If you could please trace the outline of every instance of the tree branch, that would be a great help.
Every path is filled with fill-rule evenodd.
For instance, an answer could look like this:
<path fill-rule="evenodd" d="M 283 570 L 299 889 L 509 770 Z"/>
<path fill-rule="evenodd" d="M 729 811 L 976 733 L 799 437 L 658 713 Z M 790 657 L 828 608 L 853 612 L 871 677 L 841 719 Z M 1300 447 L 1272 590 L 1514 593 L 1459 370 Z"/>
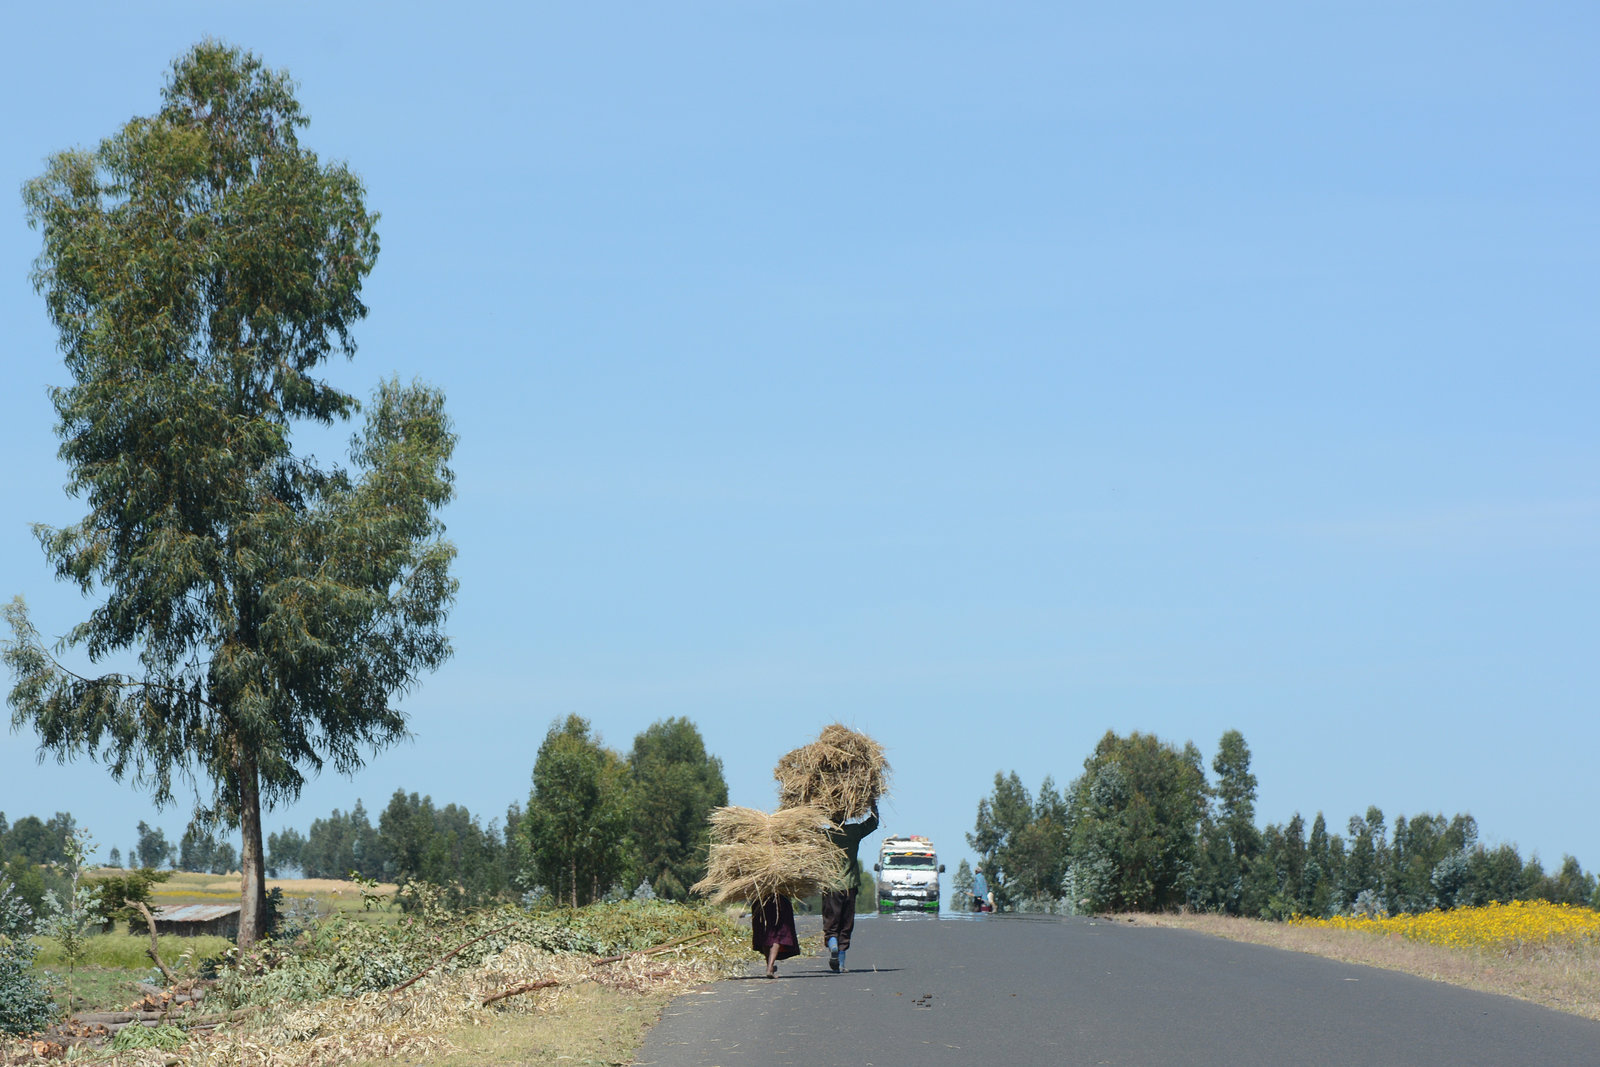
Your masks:
<path fill-rule="evenodd" d="M 543 979 L 505 989 L 489 995 L 482 1002 L 482 1006 L 486 1007 L 495 1002 L 514 996 L 540 989 L 559 985 L 561 983 L 556 979 Z"/>
<path fill-rule="evenodd" d="M 389 990 L 390 994 L 400 992 L 416 982 L 436 968 L 446 962 L 471 945 L 510 928 L 511 924 L 506 924 L 500 927 L 487 932 L 463 943 L 403 983 Z"/>
<path fill-rule="evenodd" d="M 131 906 L 137 909 L 146 920 L 151 942 L 147 953 L 165 977 L 169 984 L 176 985 L 179 979 L 164 963 L 159 956 L 156 924 L 153 915 L 145 904 L 140 901 L 130 901 Z"/>
<path fill-rule="evenodd" d="M 630 957 L 652 955 L 713 934 L 716 930 L 703 930 L 662 944 L 645 949 L 602 958 L 592 961 L 593 966 L 617 962 Z"/>

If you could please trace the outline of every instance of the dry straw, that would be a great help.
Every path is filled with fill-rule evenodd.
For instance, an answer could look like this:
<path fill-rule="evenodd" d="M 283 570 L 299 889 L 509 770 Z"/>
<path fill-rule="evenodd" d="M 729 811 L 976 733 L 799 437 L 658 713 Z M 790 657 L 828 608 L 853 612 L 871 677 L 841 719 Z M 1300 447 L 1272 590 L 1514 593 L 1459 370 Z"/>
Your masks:
<path fill-rule="evenodd" d="M 783 809 L 770 814 L 752 808 L 726 807 L 714 809 L 709 817 L 711 839 L 706 877 L 692 887 L 692 892 L 708 894 L 713 904 L 720 905 L 736 900 L 757 903 L 779 896 L 807 897 L 836 886 L 845 879 L 845 854 L 829 839 L 828 830 L 837 829 L 820 807 L 804 806 Z"/>
<path fill-rule="evenodd" d="M 884 756 L 883 746 L 864 734 L 835 723 L 825 728 L 816 741 L 790 752 L 781 758 L 773 774 L 779 786 L 780 808 L 812 805 L 819 807 L 837 822 L 865 816 L 873 802 L 888 792 L 889 766 Z"/>

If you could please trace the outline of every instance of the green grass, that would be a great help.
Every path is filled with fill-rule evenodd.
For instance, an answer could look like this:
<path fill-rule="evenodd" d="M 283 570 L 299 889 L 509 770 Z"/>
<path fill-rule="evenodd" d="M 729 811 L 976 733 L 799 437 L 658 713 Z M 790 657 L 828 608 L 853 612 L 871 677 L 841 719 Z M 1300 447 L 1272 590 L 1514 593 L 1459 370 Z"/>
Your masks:
<path fill-rule="evenodd" d="M 52 990 L 55 1001 L 65 1010 L 76 1012 L 100 1010 L 123 1010 L 139 999 L 135 984 L 150 977 L 154 966 L 147 954 L 149 936 L 112 933 L 91 935 L 85 942 L 85 953 L 70 973 L 57 939 L 41 935 L 33 938 L 39 950 L 32 969 Z M 165 935 L 158 939 L 160 955 L 169 968 L 184 976 L 196 975 L 200 958 L 219 954 L 234 945 L 230 939 L 212 936 L 192 937 Z M 69 975 L 71 1004 L 69 1009 Z"/>
<path fill-rule="evenodd" d="M 87 966 L 137 971 L 141 975 L 154 966 L 147 953 L 150 943 L 149 935 L 134 935 L 120 932 L 92 935 L 86 939 L 84 957 L 77 962 L 80 968 Z M 162 935 L 158 940 L 158 950 L 164 962 L 175 971 L 192 973 L 198 960 L 203 957 L 217 955 L 234 945 L 231 940 L 223 937 Z M 34 967 L 65 970 L 66 964 L 58 940 L 45 936 L 38 936 L 34 939 L 40 950 Z M 186 953 L 189 958 L 185 967 L 183 959 Z"/>
<path fill-rule="evenodd" d="M 349 918 L 385 924 L 395 923 L 402 912 L 390 895 L 382 907 L 367 910 L 359 892 L 348 886 L 343 892 L 333 892 L 330 886 L 340 884 L 330 880 L 316 880 L 305 883 L 313 888 L 297 889 L 293 880 L 281 885 L 286 903 L 306 899 L 314 901 L 321 917 L 339 914 Z M 172 871 L 167 881 L 154 885 L 150 903 L 157 906 L 174 907 L 192 904 L 222 904 L 239 903 L 240 896 L 237 876 Z"/>
<path fill-rule="evenodd" d="M 80 964 L 70 976 L 70 1007 L 69 1002 L 69 974 L 65 965 L 33 968 L 38 977 L 50 987 L 54 1001 L 65 1012 L 124 1010 L 138 1000 L 140 995 L 134 986 L 145 974 L 117 967 L 87 966 Z"/>

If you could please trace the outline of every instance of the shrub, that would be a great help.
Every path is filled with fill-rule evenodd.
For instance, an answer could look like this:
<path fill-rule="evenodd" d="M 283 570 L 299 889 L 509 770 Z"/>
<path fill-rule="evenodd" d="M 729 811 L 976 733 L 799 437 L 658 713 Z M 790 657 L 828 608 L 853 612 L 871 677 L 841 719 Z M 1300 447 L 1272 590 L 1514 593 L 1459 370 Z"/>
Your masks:
<path fill-rule="evenodd" d="M 30 968 L 37 950 L 30 939 L 33 929 L 33 912 L 9 881 L 0 875 L 0 1032 L 28 1033 L 42 1029 L 52 1021 L 54 1009 L 48 989 L 31 974 Z"/>
<path fill-rule="evenodd" d="M 160 871 L 147 867 L 99 879 L 94 884 L 99 888 L 101 910 L 108 928 L 120 921 L 126 923 L 130 933 L 147 933 L 147 923 L 133 905 L 138 902 L 150 906 L 154 885 L 167 881 L 171 876 L 171 871 Z"/>

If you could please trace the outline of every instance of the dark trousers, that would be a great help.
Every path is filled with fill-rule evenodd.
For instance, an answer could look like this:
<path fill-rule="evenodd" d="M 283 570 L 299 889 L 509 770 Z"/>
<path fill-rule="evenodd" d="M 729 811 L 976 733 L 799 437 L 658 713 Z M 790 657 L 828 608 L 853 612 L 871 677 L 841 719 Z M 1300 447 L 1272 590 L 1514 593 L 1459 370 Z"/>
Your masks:
<path fill-rule="evenodd" d="M 858 887 L 853 887 L 846 891 L 833 891 L 822 894 L 822 907 L 824 942 L 830 937 L 837 937 L 839 949 L 849 949 L 854 926 Z"/>

